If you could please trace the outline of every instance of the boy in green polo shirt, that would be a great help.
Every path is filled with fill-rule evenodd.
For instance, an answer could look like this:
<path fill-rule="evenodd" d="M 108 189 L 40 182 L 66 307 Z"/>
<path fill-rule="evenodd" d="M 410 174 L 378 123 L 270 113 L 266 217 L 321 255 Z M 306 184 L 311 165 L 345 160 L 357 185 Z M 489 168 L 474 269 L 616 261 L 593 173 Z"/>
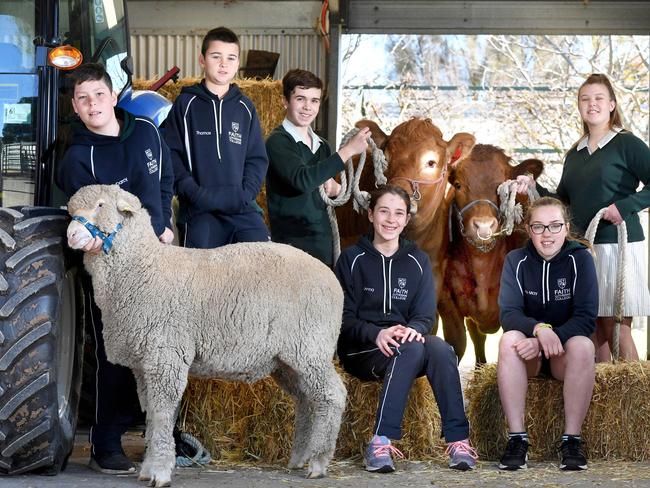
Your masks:
<path fill-rule="evenodd" d="M 337 197 L 341 186 L 332 178 L 345 168 L 344 161 L 365 151 L 370 130 L 364 127 L 344 146 L 333 153 L 327 141 L 316 135 L 310 125 L 319 113 L 323 87 L 322 81 L 314 74 L 306 70 L 294 69 L 287 72 L 283 79 L 283 103 L 287 111 L 284 122 L 272 131 L 266 142 L 269 165 L 266 180 L 266 190 L 272 241 L 290 244 L 305 251 L 329 266 L 333 266 L 333 255 L 332 234 L 327 213 L 327 208 L 318 191 L 320 185 L 324 186 L 326 194 L 330 197 Z"/>

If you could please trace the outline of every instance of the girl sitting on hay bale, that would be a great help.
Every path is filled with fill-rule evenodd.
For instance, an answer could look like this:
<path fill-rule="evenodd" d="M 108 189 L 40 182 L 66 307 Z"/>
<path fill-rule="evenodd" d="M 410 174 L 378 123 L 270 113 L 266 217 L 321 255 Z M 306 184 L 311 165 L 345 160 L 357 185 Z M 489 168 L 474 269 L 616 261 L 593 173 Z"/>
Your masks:
<path fill-rule="evenodd" d="M 401 425 L 409 393 L 415 378 L 426 375 L 433 390 L 440 409 L 443 433 L 448 444 L 449 466 L 455 469 L 466 470 L 475 468 L 477 454 L 469 444 L 469 424 L 465 414 L 456 357 L 452 347 L 439 338 L 429 334 L 435 317 L 435 294 L 431 267 L 428 257 L 411 242 L 399 237 L 409 220 L 410 200 L 406 192 L 399 187 L 383 186 L 371 194 L 368 217 L 373 226 L 374 232 L 343 252 L 338 260 L 335 271 L 343 288 L 345 297 L 342 329 L 338 344 L 338 354 L 345 371 L 365 381 L 376 381 L 383 378 L 383 386 L 377 412 L 374 435 L 365 452 L 365 466 L 368 471 L 385 473 L 395 471 L 391 454 L 402 455 L 389 439 L 401 439 Z"/>
<path fill-rule="evenodd" d="M 565 429 L 559 447 L 561 459 L 560 469 L 567 470 L 587 469 L 587 460 L 582 446 L 581 429 L 591 400 L 595 378 L 595 348 L 589 336 L 594 332 L 598 308 L 598 291 L 594 261 L 590 252 L 583 243 L 571 237 L 567 209 L 558 199 L 544 196 L 530 205 L 525 222 L 530 239 L 527 245 L 508 254 L 503 268 L 499 296 L 500 320 L 504 333 L 500 341 L 497 374 L 499 393 L 509 430 L 508 443 L 498 468 L 509 470 L 526 468 L 528 443 L 524 420 L 527 379 L 544 373 L 564 382 Z"/>

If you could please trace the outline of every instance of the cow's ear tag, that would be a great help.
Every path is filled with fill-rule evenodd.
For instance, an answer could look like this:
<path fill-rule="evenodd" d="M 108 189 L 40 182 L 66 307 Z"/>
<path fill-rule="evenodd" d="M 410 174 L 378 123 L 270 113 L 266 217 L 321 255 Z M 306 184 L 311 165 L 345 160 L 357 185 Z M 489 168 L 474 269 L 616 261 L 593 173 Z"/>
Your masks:
<path fill-rule="evenodd" d="M 458 145 L 450 161 L 452 164 L 458 160 L 462 154 L 462 145 Z"/>

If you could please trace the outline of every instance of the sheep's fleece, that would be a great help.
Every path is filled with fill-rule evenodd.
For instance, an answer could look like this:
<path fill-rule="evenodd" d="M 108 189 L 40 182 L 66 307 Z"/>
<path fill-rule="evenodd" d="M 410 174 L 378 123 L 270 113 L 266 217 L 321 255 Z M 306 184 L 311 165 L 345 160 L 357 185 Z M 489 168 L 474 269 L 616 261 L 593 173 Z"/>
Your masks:
<path fill-rule="evenodd" d="M 68 211 L 73 216 L 81 216 L 108 235 L 121 225 L 107 253 L 85 253 L 84 263 L 92 278 L 96 301 L 102 312 L 107 357 L 110 361 L 131 368 L 135 376 L 141 405 L 147 414 L 146 451 L 139 478 L 156 487 L 169 486 L 175 459 L 172 433 L 176 411 L 187 383 L 188 374 L 251 382 L 269 375 L 296 400 L 295 436 L 289 467 L 298 468 L 308 463 L 308 477 L 323 477 L 333 454 L 345 403 L 346 390 L 332 363 L 342 315 L 343 293 L 331 269 L 307 254 L 287 245 L 272 243 L 241 243 L 210 250 L 190 249 L 161 244 L 154 233 L 149 216 L 136 197 L 116 186 L 92 185 L 81 189 L 69 200 Z M 74 219 L 67 230 L 69 247 L 80 249 L 90 240 L 90 232 Z"/>

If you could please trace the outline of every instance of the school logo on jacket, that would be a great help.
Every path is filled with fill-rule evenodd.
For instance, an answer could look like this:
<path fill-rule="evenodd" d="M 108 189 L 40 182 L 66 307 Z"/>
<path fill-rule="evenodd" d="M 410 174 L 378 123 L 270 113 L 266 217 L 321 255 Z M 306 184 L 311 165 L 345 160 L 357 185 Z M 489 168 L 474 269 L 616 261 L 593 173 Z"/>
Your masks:
<path fill-rule="evenodd" d="M 231 143 L 241 145 L 242 143 L 242 136 L 240 132 L 239 133 L 240 126 L 238 122 L 232 122 L 231 125 L 231 130 L 228 132 L 229 136 L 229 140 Z"/>
<path fill-rule="evenodd" d="M 154 159 L 152 150 L 148 147 L 145 151 L 145 155 L 146 155 L 148 159 L 147 164 L 149 174 L 152 174 L 157 172 L 158 170 L 158 166 L 157 159 Z"/>
<path fill-rule="evenodd" d="M 567 278 L 557 278 L 557 284 L 559 289 L 554 289 L 554 297 L 555 301 L 559 301 L 566 300 L 571 298 L 571 289 L 566 287 L 567 283 Z"/>
<path fill-rule="evenodd" d="M 397 281 L 398 287 L 393 288 L 392 296 L 392 300 L 406 300 L 408 297 L 408 289 L 405 288 L 407 283 L 407 278 L 398 278 Z"/>

